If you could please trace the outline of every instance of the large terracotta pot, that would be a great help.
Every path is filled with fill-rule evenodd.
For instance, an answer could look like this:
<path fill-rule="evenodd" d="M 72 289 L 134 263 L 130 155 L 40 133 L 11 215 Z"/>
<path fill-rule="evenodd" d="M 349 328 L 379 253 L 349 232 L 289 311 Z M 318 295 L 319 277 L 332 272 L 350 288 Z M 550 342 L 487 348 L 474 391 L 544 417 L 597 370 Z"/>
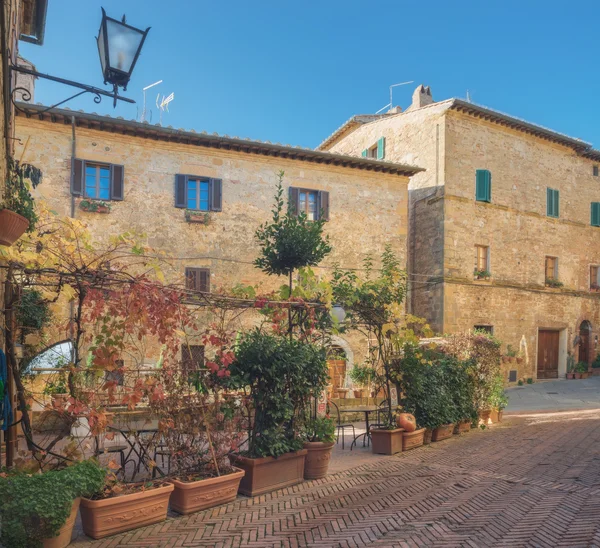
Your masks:
<path fill-rule="evenodd" d="M 396 416 L 397 427 L 401 428 L 407 432 L 414 432 L 417 428 L 416 420 L 413 414 L 405 413 L 401 413 Z"/>
<path fill-rule="evenodd" d="M 502 422 L 503 418 L 503 411 L 502 409 L 498 411 L 498 422 Z"/>
<path fill-rule="evenodd" d="M 391 430 L 375 428 L 371 430 L 372 452 L 376 454 L 382 454 L 391 455 L 402 451 L 403 443 L 403 435 L 404 430 L 399 428 Z"/>
<path fill-rule="evenodd" d="M 334 442 L 327 443 L 323 442 L 305 442 L 304 447 L 307 451 L 304 466 L 304 479 L 318 479 L 326 477 L 334 445 Z"/>
<path fill-rule="evenodd" d="M 403 451 L 405 451 L 419 447 L 423 445 L 424 441 L 424 437 L 426 429 L 422 428 L 411 432 L 403 431 Z"/>
<path fill-rule="evenodd" d="M 170 495 L 174 488 L 174 484 L 166 484 L 159 487 L 126 495 L 100 500 L 93 500 L 82 498 L 81 505 L 81 514 L 83 530 L 90 537 L 97 539 L 160 522 L 166 519 Z"/>
<path fill-rule="evenodd" d="M 463 433 L 468 432 L 471 430 L 471 421 L 467 420 L 468 421 L 462 421 L 456 424 L 454 428 L 453 433 L 458 435 Z"/>
<path fill-rule="evenodd" d="M 303 482 L 304 472 L 304 463 L 307 452 L 306 448 L 298 451 L 284 454 L 278 457 L 249 458 L 234 454 L 230 458 L 232 464 L 245 471 L 245 475 L 240 482 L 239 493 L 249 496 L 255 496 Z"/>
<path fill-rule="evenodd" d="M 10 246 L 23 235 L 29 226 L 29 221 L 24 217 L 7 209 L 2 209 L 0 212 L 0 245 Z"/>
<path fill-rule="evenodd" d="M 43 540 L 43 548 L 66 548 L 71 542 L 72 534 L 80 504 L 81 499 L 78 498 L 73 501 L 71 512 L 66 521 L 59 531 L 57 536 Z"/>
<path fill-rule="evenodd" d="M 432 435 L 432 441 L 435 442 L 441 441 L 448 438 L 452 437 L 454 429 L 454 424 L 449 424 L 440 426 L 433 430 Z"/>
<path fill-rule="evenodd" d="M 173 510 L 181 514 L 188 514 L 230 502 L 236 498 L 240 482 L 245 473 L 244 471 L 238 468 L 234 468 L 235 472 L 222 476 L 190 482 L 183 482 L 175 479 L 171 481 L 175 487 L 170 499 L 170 505 Z"/>

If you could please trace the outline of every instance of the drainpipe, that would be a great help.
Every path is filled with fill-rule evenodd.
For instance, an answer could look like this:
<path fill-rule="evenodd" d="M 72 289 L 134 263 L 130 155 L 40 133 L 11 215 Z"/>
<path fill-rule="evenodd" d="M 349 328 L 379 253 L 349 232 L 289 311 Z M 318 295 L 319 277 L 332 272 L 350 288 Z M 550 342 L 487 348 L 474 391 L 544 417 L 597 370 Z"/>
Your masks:
<path fill-rule="evenodd" d="M 73 187 L 74 179 L 74 164 L 76 156 L 76 128 L 74 115 L 71 117 L 72 135 L 72 153 L 71 164 L 70 187 L 70 191 Z M 74 303 L 72 300 L 70 303 L 70 338 L 72 343 L 74 336 L 73 325 L 74 313 Z M 72 192 L 70 192 L 71 196 L 70 213 L 70 218 L 75 218 L 75 197 Z M 75 352 L 73 348 L 72 355 L 72 362 L 75 357 Z"/>

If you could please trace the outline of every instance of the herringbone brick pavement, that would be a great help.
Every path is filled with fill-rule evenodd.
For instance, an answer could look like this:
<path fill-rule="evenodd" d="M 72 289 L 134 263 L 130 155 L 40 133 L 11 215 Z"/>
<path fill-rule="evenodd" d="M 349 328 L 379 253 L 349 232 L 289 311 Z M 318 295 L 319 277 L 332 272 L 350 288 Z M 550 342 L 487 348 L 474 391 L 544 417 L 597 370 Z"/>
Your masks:
<path fill-rule="evenodd" d="M 599 411 L 511 418 L 485 431 L 476 431 L 392 457 L 376 457 L 356 452 L 357 466 L 337 472 L 322 480 L 313 481 L 252 499 L 241 497 L 231 504 L 185 517 L 174 514 L 164 523 L 95 542 L 80 538 L 74 544 L 77 548 L 140 547 L 324 547 L 493 547 L 569 547 L 600 546 L 600 415 Z M 343 458 L 348 462 L 347 448 Z"/>

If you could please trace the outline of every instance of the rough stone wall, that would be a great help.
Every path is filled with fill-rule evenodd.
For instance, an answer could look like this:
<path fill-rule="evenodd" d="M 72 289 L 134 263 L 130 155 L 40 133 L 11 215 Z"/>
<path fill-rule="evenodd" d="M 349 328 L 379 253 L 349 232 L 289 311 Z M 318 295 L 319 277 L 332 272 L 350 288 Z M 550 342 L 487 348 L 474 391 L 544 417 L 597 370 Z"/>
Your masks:
<path fill-rule="evenodd" d="M 364 149 L 373 146 L 381 137 L 385 137 L 385 160 L 415 165 L 427 169 L 411 178 L 409 186 L 409 223 L 410 229 L 408 269 L 410 280 L 407 302 L 409 312 L 428 319 L 435 331 L 442 331 L 442 296 L 443 286 L 438 283 L 443 269 L 443 203 L 430 198 L 442 196 L 444 187 L 445 137 L 444 114 L 448 107 L 448 102 L 429 105 L 425 107 L 389 116 L 361 126 L 331 146 L 331 152 L 360 156 Z"/>
<path fill-rule="evenodd" d="M 528 350 L 529 361 L 522 373 L 535 378 L 537 362 L 537 333 L 540 328 L 566 330 L 569 349 L 578 354 L 572 343 L 582 321 L 589 320 L 593 328 L 593 337 L 600 332 L 600 295 L 589 292 L 590 264 L 600 264 L 600 228 L 590 226 L 590 202 L 600 200 L 600 181 L 592 175 L 593 161 L 578 156 L 568 148 L 462 114 L 450 111 L 446 118 L 446 173 L 444 275 L 461 280 L 461 284 L 446 284 L 444 299 L 444 331 L 453 331 L 484 324 L 493 325 L 495 334 L 504 342 L 518 349 L 524 340 Z M 473 282 L 474 248 L 476 244 L 489 246 L 491 282 Z M 490 169 L 492 176 L 492 203 L 475 202 L 475 169 Z M 558 277 L 565 286 L 561 289 L 545 289 L 545 256 L 558 256 Z M 560 218 L 546 217 L 546 187 L 558 189 L 560 193 Z M 566 365 L 566 349 L 561 355 L 561 369 Z"/>
<path fill-rule="evenodd" d="M 336 261 L 344 268 L 360 267 L 366 254 L 380 255 L 386 243 L 390 243 L 403 262 L 407 259 L 408 178 L 353 169 L 225 151 L 123 136 L 107 132 L 76 128 L 76 157 L 87 160 L 125 165 L 125 200 L 113 203 L 110 214 L 84 212 L 77 207 L 80 199 L 76 199 L 75 216 L 85 221 L 97 237 L 102 238 L 132 230 L 145 233 L 148 245 L 176 255 L 179 268 L 172 277 L 183 283 L 184 267 L 210 267 L 212 288 L 229 287 L 237 283 L 260 284 L 263 289 L 276 288 L 287 281 L 281 279 L 270 279 L 251 265 L 258 252 L 254 234 L 259 225 L 269 218 L 279 169 L 285 171 L 284 185 L 330 191 L 330 220 L 325 227 L 334 251 L 323 263 L 330 268 Z M 18 116 L 16 135 L 29 144 L 23 160 L 41 167 L 45 179 L 36 192 L 55 210 L 64 215 L 70 215 L 71 127 Z M 223 211 L 211 213 L 209 226 L 186 223 L 183 210 L 174 207 L 174 182 L 176 173 L 222 178 L 223 182 Z M 364 351 L 364 345 L 351 344 L 358 358 Z M 315 269 L 319 275 L 329 275 L 331 269 Z"/>

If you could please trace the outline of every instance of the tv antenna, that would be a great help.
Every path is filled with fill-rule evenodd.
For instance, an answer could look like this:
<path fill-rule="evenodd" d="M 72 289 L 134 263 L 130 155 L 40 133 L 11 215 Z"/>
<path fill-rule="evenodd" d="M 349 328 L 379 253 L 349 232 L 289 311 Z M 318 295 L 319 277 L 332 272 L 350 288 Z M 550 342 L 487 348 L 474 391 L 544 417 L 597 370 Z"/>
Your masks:
<path fill-rule="evenodd" d="M 146 106 L 146 91 L 151 88 L 163 82 L 163 80 L 160 80 L 150 85 L 143 88 L 143 107 L 140 122 L 142 122 L 146 121 L 146 113 L 147 115 Z"/>
<path fill-rule="evenodd" d="M 174 92 L 165 97 L 164 94 L 159 104 L 160 92 L 157 96 L 156 101 L 156 105 L 160 112 L 159 119 L 159 123 L 162 123 L 162 114 L 164 111 L 169 112 L 168 106 L 170 102 L 174 101 Z"/>
<path fill-rule="evenodd" d="M 468 89 L 467 88 L 466 95 L 466 101 L 470 103 L 472 102 L 471 99 L 470 93 Z"/>
<path fill-rule="evenodd" d="M 386 105 L 377 111 L 376 114 L 378 114 L 384 110 L 393 108 L 393 88 L 409 84 L 414 83 L 414 81 L 408 81 L 406 82 L 394 84 L 389 86 L 390 102 Z"/>

